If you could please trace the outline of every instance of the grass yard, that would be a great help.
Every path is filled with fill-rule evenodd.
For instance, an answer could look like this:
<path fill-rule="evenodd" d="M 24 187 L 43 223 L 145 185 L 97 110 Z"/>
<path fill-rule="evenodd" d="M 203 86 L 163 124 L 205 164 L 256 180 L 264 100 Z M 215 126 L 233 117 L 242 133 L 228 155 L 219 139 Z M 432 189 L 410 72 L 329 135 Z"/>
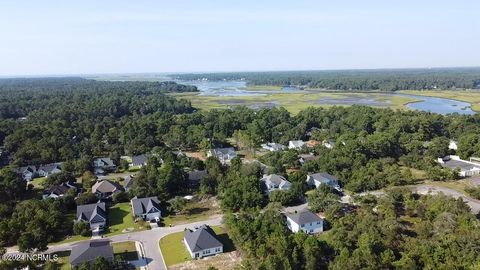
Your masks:
<path fill-rule="evenodd" d="M 114 255 L 115 256 L 119 255 L 120 256 L 126 261 L 133 261 L 138 260 L 138 254 L 136 249 L 135 242 L 131 241 L 126 241 L 128 242 L 124 242 L 114 243 L 112 244 Z"/>
<path fill-rule="evenodd" d="M 43 189 L 44 187 L 44 183 L 46 179 L 46 177 L 39 177 L 41 178 L 36 178 L 31 181 L 30 183 L 33 184 L 34 187 L 37 188 Z"/>
<path fill-rule="evenodd" d="M 60 251 L 62 252 L 58 252 L 52 253 L 53 256 L 57 256 L 58 260 L 52 264 L 54 264 L 54 269 L 59 270 L 71 270 L 69 257 L 70 255 L 70 251 Z"/>
<path fill-rule="evenodd" d="M 203 220 L 207 219 L 214 215 L 220 214 L 222 213 L 219 207 L 217 202 L 213 197 L 207 200 L 203 200 L 199 202 L 191 202 L 187 203 L 186 207 L 182 214 L 173 214 L 162 218 L 162 223 L 163 221 L 164 226 L 184 224 Z"/>
<path fill-rule="evenodd" d="M 191 260 L 191 257 L 186 248 L 183 241 L 184 232 L 178 232 L 166 236 L 161 239 L 159 245 L 167 267 L 170 266 L 181 263 Z M 219 226 L 215 226 L 211 228 L 217 233 L 219 239 L 224 245 L 224 253 L 231 252 L 235 250 L 233 243 L 223 228 Z"/>
<path fill-rule="evenodd" d="M 134 221 L 131 211 L 131 206 L 129 201 L 124 203 L 119 203 L 109 209 L 108 210 L 108 226 L 105 233 L 105 236 L 110 236 L 128 232 L 140 231 L 149 229 L 148 223 L 143 221 L 135 222 Z"/>
<path fill-rule="evenodd" d="M 472 109 L 476 111 L 480 111 L 480 91 L 472 90 L 458 90 L 454 91 L 450 90 L 442 91 L 444 90 L 428 91 L 421 91 L 408 90 L 404 91 L 400 91 L 401 93 L 419 95 L 424 96 L 445 98 L 468 102 L 472 104 Z"/>

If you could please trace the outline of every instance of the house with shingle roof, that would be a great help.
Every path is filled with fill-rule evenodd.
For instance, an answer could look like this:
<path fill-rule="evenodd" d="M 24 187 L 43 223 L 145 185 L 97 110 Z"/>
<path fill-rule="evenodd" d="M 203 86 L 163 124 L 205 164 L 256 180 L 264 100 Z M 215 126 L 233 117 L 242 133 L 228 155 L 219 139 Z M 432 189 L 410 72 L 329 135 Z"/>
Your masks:
<path fill-rule="evenodd" d="M 318 173 L 307 175 L 307 180 L 306 178 L 307 185 L 316 187 L 317 189 L 321 184 L 327 185 L 339 191 L 342 191 L 339 184 L 338 178 L 325 172 L 321 172 L 319 173 Z"/>
<path fill-rule="evenodd" d="M 13 171 L 20 175 L 21 175 L 22 179 L 26 181 L 30 181 L 34 178 L 38 176 L 37 170 L 35 166 L 23 166 L 25 167 L 20 167 L 16 169 L 13 169 Z"/>
<path fill-rule="evenodd" d="M 52 163 L 44 165 L 39 166 L 38 170 L 37 171 L 38 175 L 42 177 L 47 177 L 53 174 L 59 173 L 62 172 L 61 165 L 61 163 L 57 162 L 59 163 Z"/>
<path fill-rule="evenodd" d="M 94 163 L 94 171 L 96 175 L 102 175 L 109 171 L 114 171 L 116 168 L 116 166 L 112 159 L 105 157 L 99 157 L 101 158 L 96 158 L 93 163 Z"/>
<path fill-rule="evenodd" d="M 211 227 L 207 225 L 203 225 L 198 228 L 193 229 L 195 230 L 186 229 L 184 233 L 184 243 L 192 258 L 197 259 L 218 254 L 223 253 L 223 245 L 216 234 Z"/>
<path fill-rule="evenodd" d="M 282 151 L 286 149 L 286 146 L 282 145 L 283 144 L 273 143 L 273 142 L 271 143 L 261 144 L 261 147 L 266 150 L 273 152 L 278 151 Z"/>
<path fill-rule="evenodd" d="M 107 261 L 112 262 L 114 257 L 113 248 L 110 244 L 110 241 L 106 240 L 92 240 L 94 241 L 82 242 L 77 244 L 73 246 L 70 255 L 70 265 L 73 270 L 76 266 L 80 266 L 86 262 L 92 266 L 94 260 L 98 257 L 104 257 Z"/>
<path fill-rule="evenodd" d="M 207 170 L 195 170 L 188 172 L 188 186 L 194 188 L 199 186 L 202 178 L 208 175 Z"/>
<path fill-rule="evenodd" d="M 132 162 L 128 165 L 131 167 L 142 167 L 147 165 L 147 161 L 149 157 L 149 154 L 144 154 L 140 155 L 132 156 Z"/>
<path fill-rule="evenodd" d="M 161 210 L 159 205 L 159 201 L 157 197 L 153 197 L 141 198 L 134 197 L 131 201 L 132 211 L 134 218 L 141 218 L 148 221 L 153 221 L 151 220 L 159 221 L 161 218 Z"/>
<path fill-rule="evenodd" d="M 219 148 L 211 149 L 207 151 L 207 157 L 214 157 L 218 159 L 222 164 L 225 164 L 229 162 L 234 158 L 237 156 L 237 155 L 233 147 L 230 147 L 226 148 Z"/>
<path fill-rule="evenodd" d="M 132 175 L 128 175 L 130 176 L 125 177 L 124 182 L 124 187 L 125 191 L 129 191 L 129 190 L 132 186 L 134 181 L 134 177 Z"/>
<path fill-rule="evenodd" d="M 298 150 L 302 148 L 305 144 L 302 140 L 292 140 L 294 141 L 289 141 L 289 143 L 288 148 L 291 149 L 296 149 Z"/>
<path fill-rule="evenodd" d="M 63 197 L 68 191 L 71 187 L 66 184 L 62 184 L 62 185 L 53 186 L 47 189 L 45 189 L 42 195 L 43 200 L 44 199 L 51 198 L 57 199 L 55 198 Z"/>
<path fill-rule="evenodd" d="M 100 180 L 95 183 L 92 187 L 92 193 L 93 193 L 100 199 L 108 199 L 112 198 L 115 194 L 124 190 L 122 186 L 116 182 L 115 182 L 108 180 Z"/>
<path fill-rule="evenodd" d="M 90 229 L 93 232 L 102 232 L 106 225 L 107 218 L 106 207 L 105 203 L 100 203 L 82 205 L 78 205 L 76 215 L 76 222 L 83 221 L 90 223 Z"/>
<path fill-rule="evenodd" d="M 262 190 L 264 191 L 265 195 L 269 196 L 271 192 L 278 190 L 286 191 L 290 189 L 291 185 L 292 184 L 288 181 L 282 176 L 274 174 L 269 174 L 271 175 L 265 175 L 261 180 L 260 178 Z"/>
<path fill-rule="evenodd" d="M 301 231 L 311 234 L 312 233 L 318 233 L 323 232 L 323 219 L 315 214 L 307 210 L 296 213 L 285 213 L 286 218 L 287 226 L 291 231 L 295 233 Z"/>

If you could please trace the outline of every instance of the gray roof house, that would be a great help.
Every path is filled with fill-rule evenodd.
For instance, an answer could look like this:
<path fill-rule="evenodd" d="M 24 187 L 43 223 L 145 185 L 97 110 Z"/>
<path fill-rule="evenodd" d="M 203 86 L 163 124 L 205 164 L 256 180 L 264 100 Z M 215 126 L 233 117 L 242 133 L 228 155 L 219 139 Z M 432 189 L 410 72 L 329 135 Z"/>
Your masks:
<path fill-rule="evenodd" d="M 281 144 L 275 143 L 268 143 L 264 144 L 261 144 L 261 147 L 266 150 L 274 152 L 275 151 L 281 151 L 286 149 L 286 146 L 285 146 Z"/>
<path fill-rule="evenodd" d="M 34 178 L 38 176 L 37 170 L 35 166 L 23 166 L 25 167 L 20 167 L 16 169 L 13 171 L 21 175 L 22 179 L 26 181 L 30 181 Z"/>
<path fill-rule="evenodd" d="M 262 188 L 265 194 L 265 195 L 269 196 L 271 192 L 278 190 L 281 190 L 286 191 L 290 189 L 291 185 L 292 184 L 288 181 L 282 176 L 274 174 L 269 174 L 271 175 L 265 175 L 261 180 L 260 178 Z"/>
<path fill-rule="evenodd" d="M 134 181 L 134 177 L 132 175 L 128 175 L 130 176 L 125 177 L 124 182 L 124 187 L 125 191 L 129 191 L 129 190 L 132 186 Z"/>
<path fill-rule="evenodd" d="M 116 169 L 116 165 L 114 163 L 110 158 L 104 157 L 99 157 L 101 158 L 97 158 L 94 160 L 94 164 L 95 174 L 103 174 L 107 171 L 112 171 Z"/>
<path fill-rule="evenodd" d="M 83 205 L 77 205 L 76 222 L 78 222 L 81 220 L 88 222 L 90 225 L 90 229 L 95 233 L 102 232 L 105 226 L 106 226 L 107 216 L 105 203 L 100 203 L 91 204 Z"/>
<path fill-rule="evenodd" d="M 66 184 L 62 184 L 62 185 L 53 186 L 49 188 L 44 190 L 42 197 L 43 199 L 52 198 L 56 198 L 63 197 L 68 191 L 71 187 Z"/>
<path fill-rule="evenodd" d="M 312 161 L 318 159 L 319 157 L 312 154 L 300 154 L 299 157 L 299 161 L 302 166 L 308 161 Z"/>
<path fill-rule="evenodd" d="M 307 175 L 307 177 L 306 181 L 309 186 L 314 186 L 317 188 L 321 185 L 323 184 L 328 185 L 335 189 L 339 191 L 341 191 L 340 184 L 339 186 L 338 178 L 325 172 L 320 172 L 322 173 L 317 173 L 309 175 Z"/>
<path fill-rule="evenodd" d="M 228 163 L 229 161 L 237 156 L 235 151 L 233 147 L 228 147 L 230 148 L 219 148 L 211 149 L 207 151 L 207 157 L 214 157 L 218 159 L 222 164 Z"/>
<path fill-rule="evenodd" d="M 184 233 L 184 243 L 192 258 L 196 259 L 221 253 L 223 252 L 223 245 L 218 238 L 215 232 L 207 225 L 203 225 L 194 230 L 186 229 Z"/>
<path fill-rule="evenodd" d="M 147 165 L 147 161 L 149 157 L 149 155 L 147 154 L 141 154 L 143 155 L 132 156 L 132 163 L 128 166 L 139 167 L 145 166 Z"/>
<path fill-rule="evenodd" d="M 50 163 L 52 164 L 40 165 L 37 171 L 38 175 L 42 177 L 48 177 L 48 176 L 53 174 L 62 172 L 61 165 L 61 163 Z"/>
<path fill-rule="evenodd" d="M 113 182 L 109 180 L 100 180 L 95 183 L 92 187 L 92 193 L 93 193 L 100 199 L 107 199 L 111 198 L 117 193 L 124 190 L 122 186 L 116 182 Z"/>
<path fill-rule="evenodd" d="M 137 218 L 141 218 L 148 221 L 153 221 L 151 220 L 159 221 L 161 217 L 161 209 L 160 211 L 159 201 L 157 197 L 153 197 L 141 198 L 134 197 L 131 201 L 133 216 Z"/>
<path fill-rule="evenodd" d="M 191 187 L 198 187 L 202 178 L 208 175 L 207 170 L 196 170 L 188 172 L 188 185 Z"/>
<path fill-rule="evenodd" d="M 295 213 L 285 213 L 286 218 L 287 226 L 291 231 L 295 233 L 300 231 L 304 231 L 306 233 L 318 233 L 323 231 L 323 219 L 315 214 L 307 210 Z"/>
<path fill-rule="evenodd" d="M 108 240 L 92 240 L 94 241 L 82 242 L 77 244 L 73 246 L 70 255 L 70 265 L 73 270 L 75 266 L 79 266 L 86 262 L 92 265 L 93 261 L 98 257 L 102 257 L 111 262 L 114 257 L 113 248 Z"/>

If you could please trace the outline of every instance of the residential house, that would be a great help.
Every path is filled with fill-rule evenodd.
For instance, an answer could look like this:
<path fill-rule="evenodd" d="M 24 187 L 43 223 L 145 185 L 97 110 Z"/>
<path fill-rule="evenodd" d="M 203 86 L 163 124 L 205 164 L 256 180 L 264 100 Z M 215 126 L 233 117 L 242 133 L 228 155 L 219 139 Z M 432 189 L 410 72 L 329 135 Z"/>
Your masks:
<path fill-rule="evenodd" d="M 222 164 L 225 164 L 229 162 L 238 155 L 236 153 L 234 149 L 235 148 L 229 147 L 227 148 L 219 148 L 211 149 L 207 151 L 207 157 L 214 157 L 218 159 Z"/>
<path fill-rule="evenodd" d="M 336 142 L 333 140 L 324 140 L 322 143 L 323 146 L 329 149 L 331 149 L 335 146 Z"/>
<path fill-rule="evenodd" d="M 53 174 L 59 173 L 62 172 L 61 167 L 61 163 L 52 163 L 50 164 L 42 165 L 38 168 L 37 172 L 40 177 L 47 177 Z"/>
<path fill-rule="evenodd" d="M 458 170 L 458 175 L 462 177 L 472 176 L 476 175 L 480 175 L 480 164 L 476 162 L 469 161 L 463 160 L 458 156 L 454 155 L 450 155 L 443 158 L 438 158 L 437 161 L 442 167 L 449 168 L 452 170 Z"/>
<path fill-rule="evenodd" d="M 68 190 L 71 188 L 75 188 L 74 186 L 70 186 L 66 183 L 64 183 L 61 185 L 53 186 L 49 188 L 44 190 L 42 197 L 43 199 L 52 198 L 56 199 L 57 198 L 62 197 L 67 194 Z"/>
<path fill-rule="evenodd" d="M 261 147 L 266 150 L 273 152 L 278 151 L 282 151 L 286 149 L 286 146 L 282 145 L 283 144 L 273 143 L 268 143 L 264 144 L 261 144 Z"/>
<path fill-rule="evenodd" d="M 95 174 L 98 175 L 102 175 L 106 173 L 106 172 L 113 171 L 116 169 L 116 166 L 114 162 L 110 158 L 104 157 L 99 157 L 101 158 L 97 158 L 94 160 L 94 164 Z"/>
<path fill-rule="evenodd" d="M 14 171 L 20 175 L 21 175 L 22 179 L 26 181 L 30 181 L 34 178 L 38 176 L 37 170 L 35 166 L 23 166 L 25 167 L 20 167 L 14 170 Z"/>
<path fill-rule="evenodd" d="M 296 213 L 289 213 L 285 214 L 287 226 L 292 232 L 296 233 L 300 231 L 310 234 L 323 232 L 323 219 L 315 214 L 307 210 Z"/>
<path fill-rule="evenodd" d="M 80 205 L 77 206 L 76 218 L 76 222 L 83 221 L 88 222 L 90 226 L 90 230 L 95 233 L 99 233 L 103 231 L 106 225 L 107 218 L 106 207 L 105 203 L 99 202 L 94 204 Z"/>
<path fill-rule="evenodd" d="M 214 231 L 207 225 L 203 225 L 193 230 L 187 229 L 185 231 L 183 240 L 186 247 L 192 258 L 197 259 L 212 255 L 219 254 L 223 252 L 223 245 L 219 239 Z"/>
<path fill-rule="evenodd" d="M 312 154 L 302 154 L 297 157 L 299 157 L 299 161 L 302 166 L 308 161 L 312 161 L 318 159 L 319 157 Z"/>
<path fill-rule="evenodd" d="M 147 161 L 149 157 L 149 155 L 147 154 L 141 154 L 143 155 L 132 156 L 132 161 L 129 165 L 129 166 L 134 167 L 142 167 L 147 165 Z"/>
<path fill-rule="evenodd" d="M 124 187 L 125 191 L 129 191 L 132 186 L 134 181 L 134 177 L 132 175 L 128 175 L 130 176 L 125 177 L 124 182 Z"/>
<path fill-rule="evenodd" d="M 305 144 L 302 140 L 292 140 L 294 141 L 289 141 L 289 143 L 288 148 L 291 149 L 296 149 L 298 150 L 302 148 Z"/>
<path fill-rule="evenodd" d="M 269 174 L 271 175 L 265 175 L 261 180 L 260 178 L 262 188 L 264 192 L 265 195 L 269 196 L 271 192 L 278 190 L 287 191 L 291 188 L 291 183 L 288 181 L 282 176 L 274 174 Z"/>
<path fill-rule="evenodd" d="M 131 201 L 132 208 L 133 212 L 133 216 L 136 218 L 142 218 L 143 220 L 152 221 L 152 220 L 159 221 L 161 218 L 161 212 L 159 204 L 159 201 L 157 197 L 153 197 L 141 198 L 134 197 Z"/>
<path fill-rule="evenodd" d="M 70 266 L 73 270 L 75 267 L 79 267 L 86 262 L 91 266 L 97 257 L 104 257 L 107 261 L 112 262 L 114 257 L 113 248 L 108 240 L 92 240 L 94 241 L 81 242 L 73 246 L 71 250 L 70 257 Z"/>
<path fill-rule="evenodd" d="M 453 140 L 451 140 L 450 139 L 448 148 L 451 150 L 456 150 L 458 149 L 457 142 Z"/>
<path fill-rule="evenodd" d="M 339 191 L 341 191 L 341 190 L 338 179 L 334 176 L 324 172 L 320 172 L 322 173 L 317 173 L 309 175 L 307 175 L 307 177 L 306 181 L 309 186 L 315 186 L 317 189 L 320 185 L 324 184 L 329 186 Z"/>
<path fill-rule="evenodd" d="M 199 187 L 201 179 L 206 176 L 208 175 L 207 170 L 196 170 L 188 172 L 188 186 L 195 188 L 195 187 Z"/>
<path fill-rule="evenodd" d="M 116 182 L 113 182 L 109 180 L 100 180 L 95 183 L 92 187 L 92 193 L 93 193 L 100 199 L 111 199 L 115 194 L 124 190 L 122 186 Z"/>

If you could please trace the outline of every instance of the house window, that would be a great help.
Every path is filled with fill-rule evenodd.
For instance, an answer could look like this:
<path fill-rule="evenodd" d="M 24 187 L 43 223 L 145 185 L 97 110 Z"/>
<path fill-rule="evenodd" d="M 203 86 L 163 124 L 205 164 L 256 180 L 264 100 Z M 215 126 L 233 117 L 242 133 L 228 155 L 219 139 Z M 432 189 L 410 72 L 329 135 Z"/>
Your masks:
<path fill-rule="evenodd" d="M 305 224 L 301 224 L 302 229 L 304 226 L 305 228 Z"/>
<path fill-rule="evenodd" d="M 322 223 L 319 221 L 316 223 L 319 225 Z"/>
<path fill-rule="evenodd" d="M 310 229 L 310 233 L 313 233 L 313 229 Z"/>
<path fill-rule="evenodd" d="M 220 252 L 221 249 L 219 248 L 215 248 L 215 252 Z"/>

